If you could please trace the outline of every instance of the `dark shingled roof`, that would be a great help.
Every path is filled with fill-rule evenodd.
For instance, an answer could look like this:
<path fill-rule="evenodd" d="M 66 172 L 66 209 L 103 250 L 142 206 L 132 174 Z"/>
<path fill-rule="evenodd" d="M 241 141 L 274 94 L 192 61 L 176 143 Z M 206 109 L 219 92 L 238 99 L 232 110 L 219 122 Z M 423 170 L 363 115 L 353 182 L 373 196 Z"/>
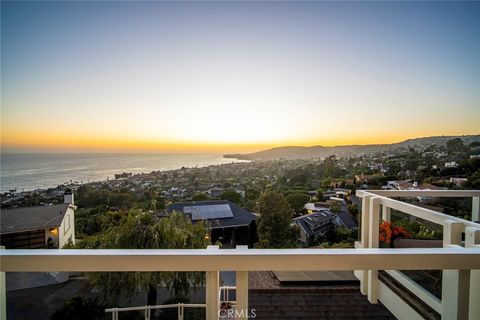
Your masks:
<path fill-rule="evenodd" d="M 0 215 L 0 233 L 5 234 L 24 231 L 40 229 L 59 226 L 61 223 L 70 204 L 57 204 L 57 205 L 26 207 L 11 209 L 2 209 Z"/>
<path fill-rule="evenodd" d="M 315 229 L 323 223 L 335 218 L 335 214 L 328 209 L 322 209 L 316 212 L 304 215 L 293 219 L 293 221 L 298 223 L 309 237 L 313 236 L 315 233 Z"/>
<path fill-rule="evenodd" d="M 359 285 L 348 282 L 341 284 L 335 284 L 327 283 L 320 285 L 305 283 L 301 285 L 284 285 L 276 280 L 273 272 L 257 271 L 249 271 L 249 309 L 255 309 L 257 319 L 268 320 L 292 320 L 337 319 L 392 320 L 396 319 L 380 302 L 371 305 L 366 296 L 361 294 Z"/>
<path fill-rule="evenodd" d="M 220 218 L 216 219 L 208 220 L 212 229 L 218 228 L 240 226 L 247 226 L 256 219 L 255 215 L 247 210 L 227 200 L 213 200 L 211 201 L 187 202 L 178 202 L 171 205 L 167 208 L 167 211 L 170 212 L 174 211 L 183 212 L 185 207 L 190 207 L 211 205 L 228 204 L 230 207 L 234 217 Z"/>
<path fill-rule="evenodd" d="M 358 227 L 354 220 L 352 219 L 348 213 L 344 212 L 341 212 L 337 214 L 341 222 L 346 228 L 353 229 L 357 229 Z"/>
<path fill-rule="evenodd" d="M 303 215 L 299 217 L 293 219 L 297 221 L 302 220 L 309 225 L 314 226 L 330 220 L 335 217 L 335 214 L 328 209 L 324 208 L 323 208 L 318 211 L 311 213 Z"/>
<path fill-rule="evenodd" d="M 314 233 L 310 227 L 308 225 L 303 219 L 298 219 L 300 220 L 296 220 L 300 225 L 304 231 L 307 235 L 309 237 L 313 236 L 314 234 Z"/>
<path fill-rule="evenodd" d="M 382 320 L 392 320 L 396 319 L 380 302 L 377 304 L 371 304 L 366 297 L 361 294 L 358 286 L 356 287 L 324 286 L 326 287 L 307 288 L 255 289 L 249 289 L 249 308 L 255 309 L 256 317 L 263 320 L 307 320 L 322 319 L 339 320 L 343 319 Z"/>

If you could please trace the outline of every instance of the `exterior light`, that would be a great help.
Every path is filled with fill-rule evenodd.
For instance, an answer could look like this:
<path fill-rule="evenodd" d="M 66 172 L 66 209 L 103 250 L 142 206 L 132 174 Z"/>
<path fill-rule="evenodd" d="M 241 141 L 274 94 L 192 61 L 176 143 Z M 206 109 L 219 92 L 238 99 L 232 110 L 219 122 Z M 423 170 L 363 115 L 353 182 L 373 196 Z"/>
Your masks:
<path fill-rule="evenodd" d="M 58 229 L 56 228 L 54 228 L 50 230 L 50 233 L 55 236 L 58 234 Z"/>

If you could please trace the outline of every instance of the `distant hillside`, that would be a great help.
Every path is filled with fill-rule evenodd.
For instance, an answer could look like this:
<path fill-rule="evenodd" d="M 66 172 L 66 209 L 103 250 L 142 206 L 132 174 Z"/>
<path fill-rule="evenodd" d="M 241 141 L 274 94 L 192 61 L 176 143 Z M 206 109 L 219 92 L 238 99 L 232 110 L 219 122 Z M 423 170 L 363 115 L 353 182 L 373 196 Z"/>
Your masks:
<path fill-rule="evenodd" d="M 293 146 L 279 147 L 248 154 L 233 154 L 223 155 L 227 158 L 234 158 L 246 160 L 264 160 L 287 159 L 299 159 L 324 158 L 334 154 L 339 157 L 344 156 L 355 156 L 383 151 L 392 151 L 401 148 L 423 148 L 433 144 L 438 145 L 445 145 L 447 141 L 456 138 L 460 138 L 467 144 L 476 141 L 480 141 L 480 134 L 478 135 L 454 136 L 440 136 L 409 139 L 401 142 L 390 144 L 357 145 L 335 146 L 331 147 L 325 146 L 313 146 L 309 147 Z"/>

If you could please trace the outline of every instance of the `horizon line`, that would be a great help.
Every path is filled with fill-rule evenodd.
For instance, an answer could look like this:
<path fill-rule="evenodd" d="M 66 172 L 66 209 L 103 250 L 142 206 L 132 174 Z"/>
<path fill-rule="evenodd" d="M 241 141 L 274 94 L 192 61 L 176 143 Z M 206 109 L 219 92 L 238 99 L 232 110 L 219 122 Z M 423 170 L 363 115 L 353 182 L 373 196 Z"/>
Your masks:
<path fill-rule="evenodd" d="M 186 146 L 205 146 L 206 150 L 196 148 L 188 150 L 189 148 L 177 150 L 140 149 L 130 148 L 88 148 L 82 149 L 81 147 L 77 148 L 54 148 L 50 147 L 36 148 L 28 147 L 24 148 L 20 147 L 8 147 L 0 146 L 0 153 L 17 154 L 107 154 L 219 154 L 226 155 L 230 154 L 253 153 L 272 149 L 297 147 L 300 148 L 307 148 L 320 147 L 329 148 L 342 147 L 361 146 L 392 145 L 397 144 L 411 140 L 419 139 L 438 138 L 447 138 L 480 136 L 480 132 L 473 134 L 461 134 L 453 135 L 449 134 L 443 135 L 419 136 L 401 139 L 386 143 L 360 143 L 324 145 L 320 144 L 310 144 L 306 145 L 298 144 L 240 144 L 236 143 L 228 144 L 184 144 Z M 251 146 L 252 148 L 248 151 L 213 151 L 208 149 L 214 147 L 220 147 L 230 148 L 237 146 L 241 149 Z M 183 144 L 176 145 L 180 147 Z"/>

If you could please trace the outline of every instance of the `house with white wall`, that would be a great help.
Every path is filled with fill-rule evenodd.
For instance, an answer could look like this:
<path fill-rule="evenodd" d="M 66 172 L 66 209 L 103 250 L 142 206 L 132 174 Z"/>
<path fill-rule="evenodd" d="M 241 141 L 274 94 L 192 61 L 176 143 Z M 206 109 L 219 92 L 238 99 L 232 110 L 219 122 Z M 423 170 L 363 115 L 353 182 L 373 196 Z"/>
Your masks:
<path fill-rule="evenodd" d="M 75 219 L 74 214 L 76 207 L 73 202 L 74 202 L 72 191 L 66 190 L 64 197 L 64 203 L 60 204 L 18 208 L 2 210 L 0 217 L 0 243 L 8 249 L 25 249 L 48 248 L 62 248 L 68 243 L 75 244 Z"/>

